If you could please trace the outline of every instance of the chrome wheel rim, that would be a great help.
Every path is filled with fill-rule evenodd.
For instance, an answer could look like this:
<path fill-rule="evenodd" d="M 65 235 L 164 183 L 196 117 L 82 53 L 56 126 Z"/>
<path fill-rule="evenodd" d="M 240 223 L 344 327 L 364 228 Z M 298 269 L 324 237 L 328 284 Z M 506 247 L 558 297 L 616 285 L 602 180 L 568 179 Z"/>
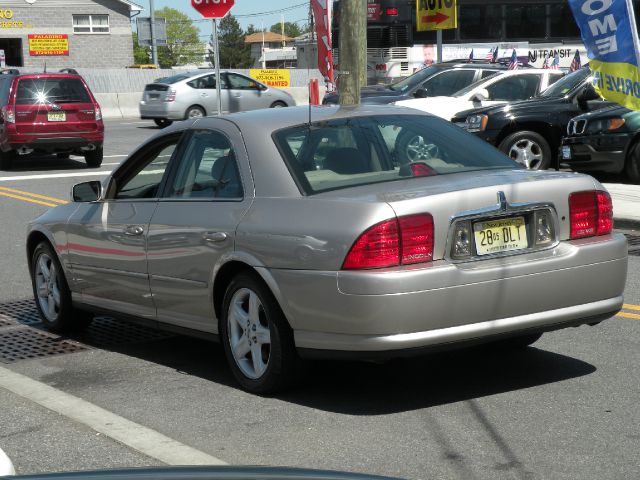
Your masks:
<path fill-rule="evenodd" d="M 188 111 L 188 118 L 200 118 L 204 116 L 203 111 L 197 108 L 195 108 Z"/>
<path fill-rule="evenodd" d="M 423 137 L 418 135 L 412 138 L 411 138 L 406 147 L 406 154 L 408 159 L 412 162 L 431 159 L 437 157 L 438 148 L 434 144 L 426 143 Z"/>
<path fill-rule="evenodd" d="M 518 163 L 525 166 L 527 169 L 536 170 L 540 169 L 543 162 L 543 151 L 540 145 L 536 142 L 530 139 L 522 139 L 513 144 L 509 149 L 508 156 Z"/>
<path fill-rule="evenodd" d="M 245 376 L 251 379 L 258 379 L 266 372 L 269 363 L 271 346 L 269 323 L 264 309 L 257 294 L 248 288 L 242 288 L 235 292 L 231 300 L 227 314 L 228 340 L 232 355 L 237 366 Z"/>
<path fill-rule="evenodd" d="M 61 299 L 59 274 L 51 257 L 47 254 L 43 253 L 38 258 L 36 262 L 34 276 L 35 278 L 37 299 L 41 310 L 48 321 L 54 322 L 59 318 L 61 307 Z"/>

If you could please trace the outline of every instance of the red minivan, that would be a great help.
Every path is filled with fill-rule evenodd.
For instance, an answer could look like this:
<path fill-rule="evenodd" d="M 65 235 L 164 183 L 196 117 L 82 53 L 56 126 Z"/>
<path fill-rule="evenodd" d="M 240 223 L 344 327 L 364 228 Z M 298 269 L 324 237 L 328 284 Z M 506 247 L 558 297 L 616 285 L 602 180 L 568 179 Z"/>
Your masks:
<path fill-rule="evenodd" d="M 104 126 L 99 105 L 82 77 L 76 74 L 45 73 L 41 74 L 0 74 L 0 169 L 7 170 L 23 156 L 32 153 L 42 153 L 57 154 L 59 158 L 66 158 L 71 154 L 82 155 L 89 167 L 99 167 L 103 159 Z"/>

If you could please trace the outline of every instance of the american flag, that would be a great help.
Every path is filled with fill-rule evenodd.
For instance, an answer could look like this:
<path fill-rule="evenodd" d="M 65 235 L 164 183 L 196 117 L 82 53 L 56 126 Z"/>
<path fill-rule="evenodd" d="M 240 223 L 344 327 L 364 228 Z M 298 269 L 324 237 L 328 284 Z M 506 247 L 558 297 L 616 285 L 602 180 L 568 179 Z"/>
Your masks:
<path fill-rule="evenodd" d="M 491 62 L 492 63 L 496 63 L 498 58 L 498 46 L 496 46 L 496 47 L 493 51 Z"/>
<path fill-rule="evenodd" d="M 513 49 L 512 55 L 510 61 L 508 65 L 508 70 L 517 70 L 518 68 L 518 59 L 517 54 L 515 49 Z"/>
<path fill-rule="evenodd" d="M 486 63 L 490 63 L 492 61 L 493 55 L 493 50 L 491 47 L 487 54 L 485 58 L 485 61 Z"/>
<path fill-rule="evenodd" d="M 578 50 L 576 48 L 576 51 L 573 59 L 570 65 L 570 72 L 573 72 L 580 69 L 581 67 L 581 60 L 580 55 Z"/>
<path fill-rule="evenodd" d="M 474 50 L 472 49 L 469 56 L 468 62 L 471 63 L 473 62 L 474 58 Z"/>
<path fill-rule="evenodd" d="M 549 58 L 548 53 L 545 52 L 542 68 L 543 69 L 549 69 Z"/>
<path fill-rule="evenodd" d="M 558 50 L 556 52 L 553 59 L 553 60 L 551 64 L 550 69 L 558 69 L 560 68 L 559 63 L 560 63 Z"/>

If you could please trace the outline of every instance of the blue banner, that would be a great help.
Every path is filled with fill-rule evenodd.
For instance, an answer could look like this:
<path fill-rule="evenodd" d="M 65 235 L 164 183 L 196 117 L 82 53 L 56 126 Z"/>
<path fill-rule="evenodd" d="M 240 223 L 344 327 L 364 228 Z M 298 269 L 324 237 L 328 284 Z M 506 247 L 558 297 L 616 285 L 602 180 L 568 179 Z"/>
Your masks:
<path fill-rule="evenodd" d="M 597 80 L 594 86 L 603 97 L 633 109 L 640 110 L 640 53 L 638 45 L 638 35 L 633 8 L 632 0 L 568 0 L 577 23 L 590 60 L 589 65 Z"/>

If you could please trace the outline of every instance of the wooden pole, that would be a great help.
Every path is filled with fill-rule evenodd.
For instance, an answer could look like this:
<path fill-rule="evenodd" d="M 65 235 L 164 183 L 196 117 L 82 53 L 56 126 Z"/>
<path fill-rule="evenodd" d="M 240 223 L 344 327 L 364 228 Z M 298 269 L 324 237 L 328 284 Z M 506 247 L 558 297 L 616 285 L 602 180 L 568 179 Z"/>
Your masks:
<path fill-rule="evenodd" d="M 366 83 L 366 0 L 341 0 L 339 4 L 340 9 L 339 61 L 339 105 L 360 105 L 360 87 Z"/>

